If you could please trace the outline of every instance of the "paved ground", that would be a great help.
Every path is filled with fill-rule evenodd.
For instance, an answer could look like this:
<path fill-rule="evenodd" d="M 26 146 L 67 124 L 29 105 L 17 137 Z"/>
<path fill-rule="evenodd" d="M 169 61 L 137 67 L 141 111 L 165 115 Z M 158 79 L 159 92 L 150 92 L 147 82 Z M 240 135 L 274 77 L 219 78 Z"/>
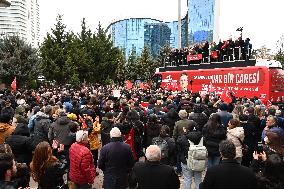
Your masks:
<path fill-rule="evenodd" d="M 95 182 L 93 185 L 93 189 L 103 189 L 102 184 L 103 186 L 103 173 L 102 171 L 98 169 L 99 173 L 99 174 L 97 177 L 96 175 Z M 31 180 L 30 185 L 31 189 L 36 188 L 37 188 L 37 184 L 31 177 Z M 181 185 L 180 189 L 183 189 L 182 183 L 183 179 L 184 178 L 180 177 Z M 193 185 L 192 188 L 193 189 Z"/>

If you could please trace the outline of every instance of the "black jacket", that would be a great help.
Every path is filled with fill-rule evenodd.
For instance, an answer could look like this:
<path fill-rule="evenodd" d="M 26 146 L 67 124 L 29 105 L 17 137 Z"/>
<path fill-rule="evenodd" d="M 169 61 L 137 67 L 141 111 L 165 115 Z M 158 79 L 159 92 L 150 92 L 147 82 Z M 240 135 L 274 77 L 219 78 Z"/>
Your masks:
<path fill-rule="evenodd" d="M 202 131 L 202 129 L 206 123 L 207 123 L 208 119 L 207 115 L 204 113 L 191 113 L 190 115 L 189 113 L 188 119 L 191 120 L 195 121 L 197 124 L 197 129 L 200 131 Z"/>
<path fill-rule="evenodd" d="M 66 142 L 65 138 L 69 136 L 70 130 L 69 126 L 73 123 L 72 122 L 67 116 L 61 116 L 63 117 L 59 117 L 54 123 L 53 122 L 49 128 L 48 137 L 50 142 L 54 141 L 52 140 L 57 140 L 60 144 L 67 145 L 71 146 L 69 145 L 72 145 L 67 143 Z"/>
<path fill-rule="evenodd" d="M 138 188 L 136 189 L 179 189 L 180 185 L 180 182 L 178 177 L 173 168 L 169 166 L 162 164 L 159 162 L 151 162 L 145 161 L 147 162 L 137 162 L 134 167 L 131 175 L 130 184 L 130 189 L 132 189 L 136 188 L 138 182 Z"/>
<path fill-rule="evenodd" d="M 111 188 L 118 189 L 124 189 L 128 187 L 128 175 L 130 171 L 134 164 L 134 160 L 131 149 L 129 145 L 122 142 L 123 141 L 119 138 L 112 138 L 110 143 L 106 144 L 101 150 L 100 155 L 98 162 L 98 166 L 104 173 L 104 180 L 103 182 L 104 188 L 109 189 L 107 188 L 113 189 Z"/>
<path fill-rule="evenodd" d="M 255 189 L 256 187 L 256 179 L 255 175 L 252 170 L 246 167 L 242 166 L 235 160 L 222 160 L 221 164 L 212 167 L 208 169 L 207 170 L 203 183 L 200 184 L 200 189 Z"/>
<path fill-rule="evenodd" d="M 32 159 L 32 151 L 33 149 L 31 139 L 29 136 L 29 130 L 26 124 L 18 123 L 13 133 L 13 134 L 6 138 L 6 143 L 9 144 L 12 149 L 13 153 L 15 157 L 16 162 L 21 163 L 26 163 L 28 166 Z"/>
<path fill-rule="evenodd" d="M 65 169 L 64 165 L 58 162 L 57 161 L 54 165 L 46 169 L 44 174 L 40 179 L 38 188 L 41 189 L 56 189 L 64 184 L 63 179 L 63 174 L 65 173 L 64 169 Z"/>
<path fill-rule="evenodd" d="M 146 147 L 146 148 L 152 144 L 152 142 L 153 138 L 158 137 L 160 133 L 160 131 L 161 125 L 156 123 L 157 124 L 153 123 L 150 123 L 146 125 L 146 128 L 144 134 L 144 147 Z"/>
<path fill-rule="evenodd" d="M 41 112 L 39 112 L 36 114 L 36 118 L 34 120 L 35 123 L 34 128 L 33 134 L 34 136 L 34 145 L 36 148 L 37 144 L 38 144 L 43 141 L 49 141 L 48 136 L 48 134 L 49 128 L 52 122 L 49 117 L 49 116 Z"/>
<path fill-rule="evenodd" d="M 210 133 L 208 129 L 208 125 L 206 124 L 203 129 L 202 132 L 203 137 L 204 135 L 204 145 L 206 146 L 208 153 L 209 156 L 220 156 L 219 149 L 219 144 L 222 140 L 226 139 L 226 135 L 227 131 L 224 127 L 220 125 L 213 133 Z"/>
<path fill-rule="evenodd" d="M 160 160 L 160 162 L 164 164 L 169 165 L 175 166 L 176 161 L 175 157 L 176 159 L 176 149 L 175 140 L 172 138 L 168 136 L 161 136 L 161 135 L 158 137 L 157 138 L 161 138 L 167 142 L 168 146 L 168 157 L 166 157 Z M 153 138 L 153 142 L 155 139 L 155 138 Z"/>
<path fill-rule="evenodd" d="M 13 153 L 15 157 L 15 161 L 16 161 L 19 163 L 26 163 L 28 166 L 32 159 L 32 152 L 33 148 L 31 144 L 31 140 L 30 137 L 18 135 L 11 135 L 6 139 L 6 143 L 10 145 L 12 149 Z"/>
<path fill-rule="evenodd" d="M 16 183 L 7 181 L 0 181 L 0 189 L 16 189 Z"/>
<path fill-rule="evenodd" d="M 170 128 L 170 133 L 172 137 L 172 133 L 176 122 L 178 121 L 179 117 L 177 111 L 173 108 L 169 110 L 162 118 L 161 122 L 166 125 Z"/>
<path fill-rule="evenodd" d="M 102 121 L 101 124 L 101 134 L 102 146 L 103 146 L 109 143 L 110 141 L 110 132 L 113 127 L 113 122 L 110 120 L 106 119 Z"/>

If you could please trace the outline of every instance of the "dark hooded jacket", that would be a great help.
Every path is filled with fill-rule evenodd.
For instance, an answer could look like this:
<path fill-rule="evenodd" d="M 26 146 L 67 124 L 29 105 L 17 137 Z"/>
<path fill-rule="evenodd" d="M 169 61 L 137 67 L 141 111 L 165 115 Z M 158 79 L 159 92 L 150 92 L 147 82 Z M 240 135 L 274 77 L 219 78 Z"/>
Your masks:
<path fill-rule="evenodd" d="M 177 111 L 173 108 L 171 108 L 162 118 L 162 123 L 166 124 L 170 129 L 170 133 L 172 134 L 172 132 L 174 129 L 175 123 L 179 120 L 179 116 Z"/>
<path fill-rule="evenodd" d="M 202 129 L 206 123 L 207 123 L 208 119 L 207 115 L 204 113 L 203 112 L 203 107 L 199 104 L 194 106 L 194 112 L 189 114 L 188 119 L 191 120 L 195 121 L 197 124 L 197 130 L 202 131 Z"/>
<path fill-rule="evenodd" d="M 29 130 L 26 124 L 19 123 L 15 129 L 15 130 L 11 136 L 10 136 L 6 139 L 6 143 L 9 144 L 12 150 L 15 157 L 15 161 L 19 163 L 26 163 L 28 166 L 32 159 L 32 152 L 31 139 L 29 136 Z"/>
<path fill-rule="evenodd" d="M 34 133 L 32 137 L 33 137 L 33 147 L 35 148 L 37 145 L 38 144 L 43 141 L 49 141 L 48 136 L 48 134 L 49 128 L 52 122 L 50 119 L 49 115 L 46 114 L 42 112 L 38 112 L 36 115 L 36 118 L 34 120 L 35 125 L 34 126 Z"/>
<path fill-rule="evenodd" d="M 57 140 L 60 144 L 67 145 L 72 145 L 68 143 L 67 144 L 67 140 L 64 140 L 69 136 L 70 132 L 70 128 L 69 127 L 72 123 L 72 121 L 65 115 L 60 117 L 59 117 L 55 122 L 50 125 L 48 136 L 50 141 L 55 140 Z"/>

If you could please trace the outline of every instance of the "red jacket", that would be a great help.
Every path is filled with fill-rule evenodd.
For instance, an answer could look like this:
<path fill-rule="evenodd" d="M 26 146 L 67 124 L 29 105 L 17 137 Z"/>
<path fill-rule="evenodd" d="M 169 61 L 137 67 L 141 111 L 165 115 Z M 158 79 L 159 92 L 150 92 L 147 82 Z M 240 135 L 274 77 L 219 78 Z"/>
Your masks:
<path fill-rule="evenodd" d="M 94 183 L 95 173 L 95 169 L 93 157 L 90 150 L 82 144 L 75 142 L 77 143 L 72 144 L 69 151 L 70 163 L 70 180 L 75 183 L 80 185 L 83 184 L 92 184 Z"/>

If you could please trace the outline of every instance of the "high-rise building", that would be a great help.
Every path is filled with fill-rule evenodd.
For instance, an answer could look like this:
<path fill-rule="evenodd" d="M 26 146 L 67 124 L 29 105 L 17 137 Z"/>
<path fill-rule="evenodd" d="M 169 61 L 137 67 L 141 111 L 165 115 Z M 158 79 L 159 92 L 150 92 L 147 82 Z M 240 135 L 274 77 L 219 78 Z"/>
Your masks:
<path fill-rule="evenodd" d="M 39 41 L 39 5 L 37 1 L 38 0 L 11 0 L 11 6 L 6 8 L 0 8 L 0 37 L 17 35 L 18 36 L 29 43 L 33 46 L 37 46 Z"/>
<path fill-rule="evenodd" d="M 220 11 L 219 4 L 219 0 L 188 0 L 188 36 L 189 44 L 194 44 L 200 42 L 207 41 L 211 42 L 212 41 L 218 41 L 219 25 L 219 9 Z"/>
<path fill-rule="evenodd" d="M 157 56 L 159 54 L 160 48 L 167 44 L 174 48 L 178 48 L 178 21 L 168 22 L 164 22 L 159 20 L 148 18 L 133 18 L 116 21 L 110 24 L 108 30 L 111 35 L 114 45 L 122 49 L 127 59 L 133 50 L 137 55 L 141 54 L 143 47 L 148 46 L 153 56 Z M 188 11 L 181 21 L 181 44 L 182 48 L 197 43 L 207 41 L 211 42 L 214 41 L 218 41 L 219 37 L 219 0 L 188 0 Z"/>
<path fill-rule="evenodd" d="M 161 21 L 155 19 L 145 18 L 131 18 L 117 21 L 113 23 L 108 27 L 108 31 L 110 32 L 113 42 L 115 46 L 121 48 L 127 58 L 133 52 L 139 55 L 142 51 L 145 45 L 149 48 L 153 56 L 158 55 L 160 48 L 168 43 L 170 38 L 170 32 L 171 32 L 169 28 L 166 24 Z"/>

